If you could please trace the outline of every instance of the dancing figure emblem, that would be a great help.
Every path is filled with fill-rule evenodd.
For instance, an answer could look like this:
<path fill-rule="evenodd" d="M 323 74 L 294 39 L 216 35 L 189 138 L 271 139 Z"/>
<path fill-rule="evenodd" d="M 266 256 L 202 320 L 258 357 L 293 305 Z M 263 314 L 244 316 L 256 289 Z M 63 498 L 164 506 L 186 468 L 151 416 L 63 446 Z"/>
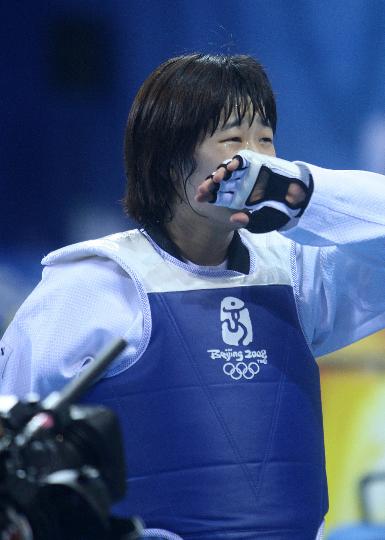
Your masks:
<path fill-rule="evenodd" d="M 246 346 L 251 343 L 253 339 L 253 335 L 251 322 L 249 312 L 243 301 L 237 298 L 229 296 L 224 298 L 221 303 L 222 339 L 226 344 L 236 346 Z"/>

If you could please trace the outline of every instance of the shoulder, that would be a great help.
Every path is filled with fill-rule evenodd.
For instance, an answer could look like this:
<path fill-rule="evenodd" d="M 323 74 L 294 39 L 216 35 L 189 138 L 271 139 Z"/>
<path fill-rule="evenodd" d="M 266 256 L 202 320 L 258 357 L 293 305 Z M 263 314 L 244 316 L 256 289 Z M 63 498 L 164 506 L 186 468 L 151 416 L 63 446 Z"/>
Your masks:
<path fill-rule="evenodd" d="M 104 279 L 115 280 L 119 278 L 131 279 L 137 283 L 136 267 L 143 258 L 148 262 L 148 256 L 155 251 L 139 229 L 134 229 L 104 237 L 67 246 L 52 252 L 42 259 L 42 263 L 45 267 L 45 271 L 47 275 L 52 273 L 51 268 L 55 269 L 54 274 L 65 273 L 67 279 L 78 278 L 84 278 L 88 283 L 87 272 L 91 271 L 94 279 Z"/>
<path fill-rule="evenodd" d="M 42 259 L 43 271 L 43 279 L 50 280 L 58 280 L 63 284 L 69 286 L 75 286 L 80 283 L 91 288 L 95 282 L 115 282 L 121 278 L 130 279 L 130 274 L 124 261 L 127 250 L 136 253 L 142 236 L 138 229 L 118 233 L 104 237 L 85 241 L 63 247 L 50 253 Z"/>
<path fill-rule="evenodd" d="M 84 241 L 63 247 L 50 253 L 42 259 L 43 266 L 51 266 L 60 263 L 72 262 L 86 259 L 90 257 L 99 257 L 107 259 L 116 260 L 117 256 L 123 247 L 134 250 L 140 242 L 142 236 L 139 230 L 135 229 L 113 234 L 101 238 Z"/>
<path fill-rule="evenodd" d="M 273 266 L 277 264 L 286 264 L 288 261 L 294 249 L 294 242 L 276 231 L 265 234 L 255 234 L 243 229 L 239 231 L 242 240 L 248 249 L 254 253 L 260 265 L 263 261 L 270 266 Z"/>
<path fill-rule="evenodd" d="M 44 266 L 41 281 L 28 297 L 16 315 L 16 319 L 21 317 L 25 319 L 32 314 L 53 312 L 57 318 L 58 313 L 68 313 L 73 312 L 75 318 L 85 310 L 94 310 L 102 305 L 135 301 L 137 294 L 136 288 L 128 272 L 118 261 L 116 255 L 119 251 L 118 244 L 121 238 L 126 238 L 128 233 L 119 233 L 108 237 L 88 241 L 66 246 L 47 255 L 41 262 Z"/>
<path fill-rule="evenodd" d="M 271 233 L 259 234 L 252 233 L 244 229 L 240 229 L 239 232 L 241 238 L 244 242 L 249 244 L 256 249 L 273 249 L 277 247 L 289 249 L 292 244 L 291 240 L 283 236 L 277 231 L 269 232 Z"/>
<path fill-rule="evenodd" d="M 130 348 L 123 359 L 122 369 L 131 361 L 141 343 L 143 322 L 142 303 L 134 283 L 124 269 L 100 247 L 99 241 L 91 241 L 99 245 L 98 249 L 91 248 L 87 242 L 64 248 L 47 256 L 43 261 L 46 265 L 43 271 L 42 280 L 20 308 L 4 336 L 4 341 L 12 352 L 2 384 L 5 390 L 22 394 L 32 389 L 44 396 L 54 388 L 59 388 L 80 370 L 84 359 L 94 355 L 107 343 L 118 336 L 124 336 L 130 343 Z M 24 373 L 20 381 L 20 371 Z"/>

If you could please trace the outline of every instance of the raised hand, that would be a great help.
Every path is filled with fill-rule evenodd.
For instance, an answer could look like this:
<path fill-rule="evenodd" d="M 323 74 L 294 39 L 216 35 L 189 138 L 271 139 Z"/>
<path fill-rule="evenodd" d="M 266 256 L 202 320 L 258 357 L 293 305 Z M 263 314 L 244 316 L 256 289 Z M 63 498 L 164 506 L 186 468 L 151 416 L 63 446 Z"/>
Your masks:
<path fill-rule="evenodd" d="M 312 193 L 312 181 L 310 173 L 296 164 L 288 161 L 243 149 L 237 155 L 221 164 L 198 188 L 196 198 L 197 202 L 206 202 L 240 211 L 233 214 L 229 220 L 239 223 L 253 232 L 268 232 L 282 227 L 291 219 L 300 217 L 306 207 Z"/>

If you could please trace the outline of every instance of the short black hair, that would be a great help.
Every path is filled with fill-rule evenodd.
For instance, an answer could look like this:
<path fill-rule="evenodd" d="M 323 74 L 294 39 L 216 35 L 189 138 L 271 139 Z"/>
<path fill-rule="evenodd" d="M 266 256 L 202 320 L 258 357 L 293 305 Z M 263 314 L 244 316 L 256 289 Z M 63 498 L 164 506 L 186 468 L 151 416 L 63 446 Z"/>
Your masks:
<path fill-rule="evenodd" d="M 162 64 L 146 79 L 135 98 L 128 117 L 124 147 L 127 187 L 124 202 L 125 211 L 142 226 L 162 225 L 172 218 L 172 205 L 180 195 L 180 187 L 195 170 L 194 153 L 197 145 L 208 134 L 212 135 L 221 121 L 224 125 L 233 113 L 238 114 L 239 124 L 251 107 L 251 123 L 256 113 L 260 115 L 261 121 L 276 131 L 276 106 L 273 92 L 266 74 L 260 63 L 250 56 L 244 55 L 229 56 L 223 55 L 190 54 L 173 58 Z"/>

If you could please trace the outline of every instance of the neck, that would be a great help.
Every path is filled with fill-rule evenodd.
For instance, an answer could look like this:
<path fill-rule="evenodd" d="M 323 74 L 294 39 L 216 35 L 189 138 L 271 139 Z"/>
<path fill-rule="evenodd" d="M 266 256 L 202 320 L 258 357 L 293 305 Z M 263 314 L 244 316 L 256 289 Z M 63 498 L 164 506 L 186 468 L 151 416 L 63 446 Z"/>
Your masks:
<path fill-rule="evenodd" d="M 223 228 L 208 227 L 196 227 L 196 223 L 183 221 L 181 222 L 176 219 L 166 225 L 166 230 L 170 238 L 176 245 L 184 258 L 198 265 L 205 266 L 215 266 L 220 264 L 227 258 L 228 248 L 233 237 L 234 231 L 224 231 Z"/>

